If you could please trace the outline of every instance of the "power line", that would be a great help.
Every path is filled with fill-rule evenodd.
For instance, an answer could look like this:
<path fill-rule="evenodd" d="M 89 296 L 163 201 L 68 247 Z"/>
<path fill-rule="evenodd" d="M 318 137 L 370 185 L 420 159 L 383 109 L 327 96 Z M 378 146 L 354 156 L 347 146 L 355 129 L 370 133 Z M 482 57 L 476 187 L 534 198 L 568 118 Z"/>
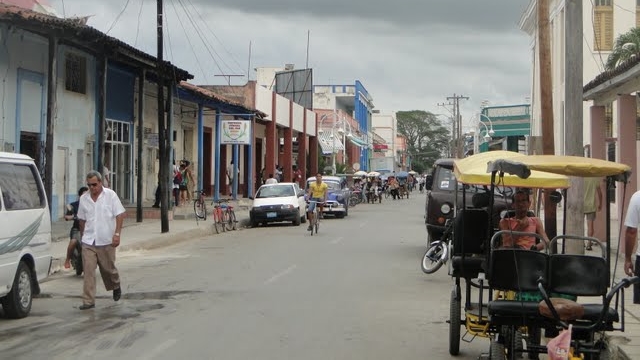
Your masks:
<path fill-rule="evenodd" d="M 228 54 L 238 67 L 240 69 L 242 69 L 242 65 L 240 65 L 240 64 L 231 52 L 226 48 L 224 44 L 220 39 L 208 25 L 208 24 L 204 19 L 200 11 L 195 10 L 195 7 L 191 1 L 192 0 L 186 0 L 191 6 L 195 11 L 204 26 L 218 42 L 226 53 Z"/>
<path fill-rule="evenodd" d="M 127 0 L 123 8 L 117 16 L 116 18 L 109 28 L 106 32 L 106 34 L 110 34 L 109 33 L 114 27 L 117 23 L 127 8 L 130 2 L 130 0 Z"/>
<path fill-rule="evenodd" d="M 134 47 L 136 47 L 140 30 L 140 23 L 141 15 L 143 10 L 144 0 L 140 0 L 140 7 L 138 15 L 137 26 L 136 35 L 134 45 Z"/>
<path fill-rule="evenodd" d="M 192 43 L 184 25 L 178 13 L 177 7 L 176 7 L 174 2 L 171 2 L 172 5 L 176 14 L 176 16 L 184 32 L 185 36 L 186 39 L 190 47 L 200 70 L 205 78 L 206 81 L 209 82 L 207 75 L 207 74 L 204 70 L 204 69 Z"/>

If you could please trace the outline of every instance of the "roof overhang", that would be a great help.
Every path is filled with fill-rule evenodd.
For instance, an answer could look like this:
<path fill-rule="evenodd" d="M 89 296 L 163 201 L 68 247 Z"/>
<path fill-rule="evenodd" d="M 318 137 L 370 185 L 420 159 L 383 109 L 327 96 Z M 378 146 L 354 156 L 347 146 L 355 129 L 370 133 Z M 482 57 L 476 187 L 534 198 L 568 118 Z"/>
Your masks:
<path fill-rule="evenodd" d="M 583 92 L 583 101 L 594 101 L 594 105 L 603 105 L 615 100 L 618 95 L 623 94 L 629 94 L 640 90 L 640 62 L 626 71 L 619 74 L 586 91 Z"/>

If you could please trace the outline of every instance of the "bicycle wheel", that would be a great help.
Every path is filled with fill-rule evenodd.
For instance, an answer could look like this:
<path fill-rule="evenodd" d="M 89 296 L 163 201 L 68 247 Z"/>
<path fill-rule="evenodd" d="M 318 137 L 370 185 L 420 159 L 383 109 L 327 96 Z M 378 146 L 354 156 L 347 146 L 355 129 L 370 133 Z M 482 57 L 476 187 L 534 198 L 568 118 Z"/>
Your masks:
<path fill-rule="evenodd" d="M 316 211 L 316 215 L 314 216 L 314 220 L 315 224 L 314 225 L 314 229 L 316 234 L 318 233 L 319 225 L 319 218 L 320 214 L 319 211 Z"/>
<path fill-rule="evenodd" d="M 232 210 L 228 208 L 225 212 L 225 218 L 226 230 L 229 231 L 236 230 L 237 228 L 236 223 L 237 225 L 236 219 L 235 212 Z"/>
<path fill-rule="evenodd" d="M 197 221 L 199 219 L 206 220 L 206 206 L 203 200 L 201 199 L 198 199 L 194 200 L 194 210 Z"/>
<path fill-rule="evenodd" d="M 432 242 L 432 246 L 427 249 L 424 255 L 422 260 L 421 265 L 423 272 L 427 274 L 431 274 L 435 272 L 443 265 L 447 255 L 446 243 L 441 241 Z"/>

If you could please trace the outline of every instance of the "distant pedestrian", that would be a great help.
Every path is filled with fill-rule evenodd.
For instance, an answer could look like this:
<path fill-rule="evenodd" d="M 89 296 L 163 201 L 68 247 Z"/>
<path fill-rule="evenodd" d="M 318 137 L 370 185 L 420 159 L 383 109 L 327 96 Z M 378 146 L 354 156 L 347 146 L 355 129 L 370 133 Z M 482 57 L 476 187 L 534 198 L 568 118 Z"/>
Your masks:
<path fill-rule="evenodd" d="M 275 179 L 273 174 L 269 174 L 269 178 L 265 181 L 265 184 L 275 184 L 279 182 Z"/>
<path fill-rule="evenodd" d="M 590 178 L 584 178 L 583 197 L 583 212 L 587 221 L 587 237 L 594 237 L 594 224 L 596 216 L 596 212 L 600 211 L 602 207 L 602 202 L 603 198 L 600 186 L 600 178 L 588 177 Z M 592 245 L 589 241 L 586 246 L 586 250 L 592 250 Z"/>
<path fill-rule="evenodd" d="M 239 174 L 239 167 L 237 167 L 235 173 L 234 170 L 234 162 L 232 159 L 228 167 L 227 165 L 226 173 L 228 180 L 228 194 L 231 195 L 233 190 L 233 185 L 235 180 Z"/>
<path fill-rule="evenodd" d="M 125 216 L 125 210 L 117 194 L 108 188 L 103 187 L 101 174 L 96 171 L 90 171 L 86 177 L 89 192 L 84 193 L 80 198 L 77 216 L 80 222 L 80 230 L 82 238 L 82 253 L 84 277 L 83 296 L 83 304 L 79 307 L 80 311 L 95 308 L 95 295 L 96 291 L 95 272 L 96 266 L 98 266 L 104 284 L 107 291 L 113 291 L 113 300 L 118 301 L 121 296 L 121 287 L 119 274 L 115 264 L 116 247 L 120 245 L 122 227 Z"/>

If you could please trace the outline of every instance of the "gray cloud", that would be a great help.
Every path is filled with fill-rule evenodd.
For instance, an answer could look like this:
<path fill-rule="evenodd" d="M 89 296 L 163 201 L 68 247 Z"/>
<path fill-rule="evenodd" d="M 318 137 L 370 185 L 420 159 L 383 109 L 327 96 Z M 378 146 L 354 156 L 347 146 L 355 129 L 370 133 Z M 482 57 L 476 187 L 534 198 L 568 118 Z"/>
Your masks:
<path fill-rule="evenodd" d="M 307 30 L 311 32 L 309 64 L 314 70 L 314 83 L 352 84 L 359 79 L 372 95 L 377 108 L 383 111 L 421 109 L 439 113 L 447 113 L 436 104 L 446 101 L 446 97 L 456 93 L 469 96 L 471 100 L 460 103 L 465 119 L 478 111 L 481 102 L 485 99 L 496 105 L 522 103 L 529 94 L 531 59 L 529 39 L 516 25 L 527 2 L 523 0 L 448 0 L 345 1 L 327 0 L 323 1 L 247 0 L 165 0 L 166 58 L 196 75 L 195 84 L 218 84 L 224 81 L 217 74 L 246 74 L 248 66 L 248 46 L 252 42 L 251 67 L 278 66 L 293 62 L 298 68 L 305 67 Z M 155 2 L 145 1 L 138 21 L 141 0 L 130 0 L 129 6 L 110 34 L 155 55 Z M 127 0 L 65 0 L 66 15 L 95 14 L 89 24 L 106 32 Z M 53 4 L 61 14 L 61 0 L 54 0 Z M 245 78 L 234 80 L 235 84 L 244 84 Z M 183 4 L 191 17 L 184 13 Z"/>

